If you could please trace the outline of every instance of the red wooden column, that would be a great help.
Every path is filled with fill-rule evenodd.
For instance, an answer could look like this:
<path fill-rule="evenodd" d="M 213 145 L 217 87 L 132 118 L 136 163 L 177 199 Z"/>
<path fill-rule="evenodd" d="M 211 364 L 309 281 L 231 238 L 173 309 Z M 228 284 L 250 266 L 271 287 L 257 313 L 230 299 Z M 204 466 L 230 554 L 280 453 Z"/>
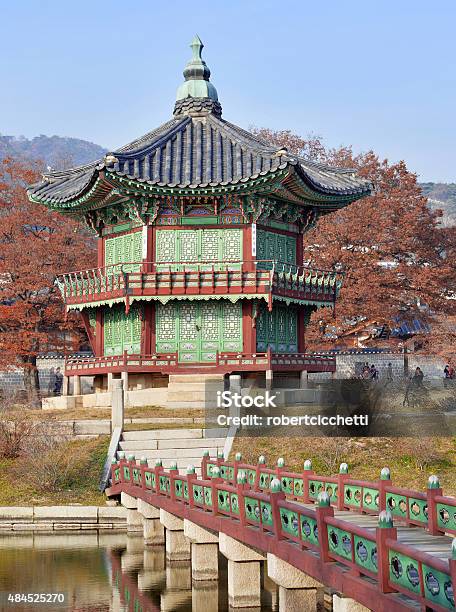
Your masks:
<path fill-rule="evenodd" d="M 304 306 L 299 306 L 298 311 L 298 322 L 297 326 L 298 340 L 298 353 L 305 353 L 306 349 L 305 335 L 306 325 L 305 321 L 306 315 Z"/>
<path fill-rule="evenodd" d="M 96 322 L 95 341 L 95 345 L 94 350 L 95 356 L 103 356 L 104 350 L 104 340 L 103 317 L 103 308 L 97 308 L 96 315 Z"/>
<path fill-rule="evenodd" d="M 100 236 L 97 240 L 97 267 L 104 267 L 104 238 Z"/>
<path fill-rule="evenodd" d="M 144 271 L 148 272 L 152 271 L 152 267 L 151 262 L 155 262 L 154 249 L 155 245 L 154 244 L 154 240 L 155 236 L 154 231 L 154 226 L 148 224 L 147 229 L 147 250 L 145 260 L 149 265 L 145 267 Z"/>
<path fill-rule="evenodd" d="M 248 263 L 244 264 L 244 269 L 251 271 L 255 270 L 255 266 L 249 262 L 256 261 L 256 255 L 252 254 L 256 251 L 256 242 L 255 245 L 255 249 L 252 249 L 252 225 L 246 225 L 242 228 L 243 252 L 243 261 Z"/>
<path fill-rule="evenodd" d="M 253 304 L 252 300 L 244 300 L 242 304 L 242 325 L 243 347 L 243 352 L 250 353 L 256 353 L 256 328 L 252 326 L 253 320 Z"/>
<path fill-rule="evenodd" d="M 156 352 L 155 318 L 155 302 L 144 304 L 144 318 L 142 322 L 142 334 L 141 351 L 142 355 L 150 355 Z"/>

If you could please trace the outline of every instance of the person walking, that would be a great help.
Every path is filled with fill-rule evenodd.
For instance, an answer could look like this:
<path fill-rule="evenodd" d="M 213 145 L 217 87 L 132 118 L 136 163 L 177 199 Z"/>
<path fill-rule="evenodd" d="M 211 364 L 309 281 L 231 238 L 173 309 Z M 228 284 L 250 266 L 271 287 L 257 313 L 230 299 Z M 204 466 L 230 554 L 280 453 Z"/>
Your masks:
<path fill-rule="evenodd" d="M 390 361 L 387 366 L 386 373 L 386 379 L 388 382 L 392 382 L 393 380 L 393 371 L 392 364 Z"/>
<path fill-rule="evenodd" d="M 54 393 L 56 395 L 61 395 L 62 388 L 63 384 L 63 375 L 60 370 L 60 367 L 58 367 L 55 372 L 55 376 Z"/>

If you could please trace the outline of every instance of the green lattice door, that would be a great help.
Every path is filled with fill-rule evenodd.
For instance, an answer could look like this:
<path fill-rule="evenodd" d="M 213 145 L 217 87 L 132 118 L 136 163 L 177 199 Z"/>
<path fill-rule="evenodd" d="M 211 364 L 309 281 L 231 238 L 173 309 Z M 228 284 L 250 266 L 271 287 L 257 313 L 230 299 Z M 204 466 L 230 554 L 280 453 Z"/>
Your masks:
<path fill-rule="evenodd" d="M 274 305 L 272 313 L 262 304 L 258 317 L 256 325 L 257 347 L 257 351 L 264 352 L 270 347 L 272 351 L 282 353 L 297 352 L 297 309 L 293 307 L 288 307 L 284 305 Z"/>
<path fill-rule="evenodd" d="M 238 229 L 199 229 L 177 230 L 157 230 L 156 235 L 156 260 L 158 269 L 169 269 L 167 265 L 159 265 L 168 262 L 176 262 L 171 266 L 172 270 L 183 270 L 184 266 L 177 262 L 187 262 L 185 266 L 185 270 L 204 269 L 211 269 L 214 264 L 214 269 L 220 269 L 216 262 L 225 261 L 242 261 L 242 231 Z M 237 264 L 232 264 L 233 269 Z M 207 262 L 206 265 L 199 262 Z"/>
<path fill-rule="evenodd" d="M 224 300 L 219 302 L 213 301 L 190 301 L 175 303 L 170 303 L 166 305 L 157 304 L 156 313 L 156 330 L 157 352 L 178 352 L 180 362 L 208 362 L 216 360 L 216 351 L 223 352 L 242 351 L 242 307 L 240 302 L 235 304 Z"/>
<path fill-rule="evenodd" d="M 257 260 L 271 260 L 282 263 L 296 264 L 296 237 L 263 230 L 257 230 L 257 247 L 256 254 Z M 269 270 L 272 265 L 271 263 L 263 263 L 258 266 Z"/>
<path fill-rule="evenodd" d="M 123 305 L 117 304 L 110 308 L 105 306 L 104 313 L 104 355 L 121 355 L 125 350 L 131 354 L 139 354 L 141 342 L 141 323 L 140 308 L 136 305 L 132 306 L 127 316 Z"/>
<path fill-rule="evenodd" d="M 132 233 L 106 239 L 104 244 L 105 254 L 105 266 L 116 264 L 125 264 L 122 269 L 127 272 L 139 271 L 142 258 L 142 231 L 137 231 Z"/>

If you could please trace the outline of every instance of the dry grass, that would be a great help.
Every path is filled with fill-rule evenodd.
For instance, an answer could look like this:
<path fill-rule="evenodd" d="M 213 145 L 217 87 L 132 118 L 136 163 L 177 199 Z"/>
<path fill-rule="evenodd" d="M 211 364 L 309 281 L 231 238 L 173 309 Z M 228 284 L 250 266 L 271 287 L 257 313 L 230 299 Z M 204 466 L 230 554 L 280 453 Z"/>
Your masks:
<path fill-rule="evenodd" d="M 69 505 L 73 504 L 94 505 L 105 505 L 106 496 L 98 491 L 98 482 L 106 456 L 109 439 L 106 435 L 96 439 L 71 441 L 64 443 L 68 456 L 77 457 L 78 469 L 67 475 L 60 482 L 59 490 L 47 491 L 37 479 L 26 477 L 29 470 L 31 474 L 35 469 L 33 460 L 26 466 L 23 459 L 8 459 L 0 460 L 0 506 L 24 505 L 28 506 L 37 505 Z"/>
<path fill-rule="evenodd" d="M 107 419 L 111 419 L 111 410 L 108 408 L 82 408 L 73 410 L 45 410 L 47 411 L 27 409 L 27 415 L 38 419 L 55 420 L 86 420 Z M 201 418 L 205 415 L 203 410 L 187 409 L 168 409 L 160 407 L 150 406 L 140 407 L 127 408 L 125 411 L 125 418 L 132 418 Z M 23 411 L 25 407 L 8 410 L 9 415 Z"/>
<path fill-rule="evenodd" d="M 388 466 L 391 470 L 393 484 L 420 490 L 426 489 L 427 477 L 431 474 L 438 474 L 445 494 L 456 495 L 456 437 L 426 439 L 425 443 L 415 438 L 347 438 L 344 443 L 348 442 L 346 454 L 339 457 L 348 463 L 351 475 L 355 478 L 377 481 L 382 467 Z M 304 460 L 310 458 L 317 473 L 326 474 L 333 470 L 328 470 L 328 444 L 334 444 L 334 437 L 330 443 L 328 438 L 290 438 L 236 437 L 230 457 L 233 458 L 236 452 L 242 452 L 243 460 L 249 463 L 256 463 L 259 455 L 264 454 L 269 465 L 274 465 L 278 457 L 284 457 L 287 468 L 296 471 L 302 471 Z"/>

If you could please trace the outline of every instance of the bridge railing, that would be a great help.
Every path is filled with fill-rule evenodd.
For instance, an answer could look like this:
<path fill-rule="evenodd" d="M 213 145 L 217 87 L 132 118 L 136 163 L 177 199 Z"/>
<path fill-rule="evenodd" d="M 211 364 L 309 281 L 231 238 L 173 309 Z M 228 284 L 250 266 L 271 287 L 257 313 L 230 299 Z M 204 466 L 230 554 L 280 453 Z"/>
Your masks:
<path fill-rule="evenodd" d="M 123 452 L 112 466 L 112 492 L 125 490 L 130 494 L 141 496 L 153 504 L 160 505 L 160 498 L 173 503 L 174 511 L 185 515 L 185 508 L 235 521 L 239 526 L 240 538 L 245 529 L 254 529 L 259 538 L 266 536 L 281 545 L 290 545 L 287 554 L 291 560 L 305 550 L 315 551 L 324 563 L 336 562 L 356 575 L 367 576 L 374 581 L 379 594 L 399 592 L 433 610 L 454 610 L 454 594 L 452 585 L 456 583 L 456 538 L 453 542 L 453 557 L 445 559 L 419 549 L 420 538 L 416 546 L 398 541 L 391 511 L 383 509 L 379 514 L 377 527 L 364 527 L 334 516 L 334 502 L 326 490 L 321 490 L 313 507 L 309 507 L 294 499 L 288 499 L 281 481 L 294 477 L 294 473 L 286 473 L 282 466 L 275 468 L 264 468 L 250 471 L 258 479 L 252 482 L 239 459 L 236 466 L 225 465 L 225 478 L 216 461 L 206 456 L 201 479 L 197 477 L 193 466 L 189 466 L 185 475 L 179 473 L 175 463 L 167 471 L 158 459 L 154 467 L 149 467 L 146 458 L 137 463 L 133 455 L 126 457 Z M 436 509 L 449 509 L 454 513 L 456 499 L 442 496 L 435 476 L 430 482 Z M 398 495 L 406 498 L 409 505 L 417 501 L 424 502 L 423 494 L 385 485 L 378 495 Z M 349 487 L 352 492 L 374 490 L 371 483 L 346 478 L 342 485 Z M 305 474 L 309 481 L 340 486 L 338 478 L 316 480 L 314 474 Z M 342 476 L 348 476 L 344 468 Z"/>
<path fill-rule="evenodd" d="M 279 458 L 276 466 L 267 468 L 264 456 L 260 456 L 257 465 L 244 463 L 239 452 L 233 462 L 225 461 L 223 457 L 212 458 L 207 455 L 202 459 L 202 472 L 205 478 L 211 478 L 214 468 L 220 469 L 220 477 L 227 482 L 235 483 L 239 472 L 243 471 L 246 475 L 246 485 L 255 491 L 268 491 L 272 478 L 277 478 L 281 481 L 282 489 L 287 498 L 305 503 L 316 503 L 320 493 L 324 492 L 328 494 L 331 506 L 339 510 L 351 510 L 359 513 L 376 515 L 385 510 L 389 511 L 395 519 L 407 524 L 426 528 L 431 534 L 448 533 L 456 535 L 456 498 L 444 496 L 437 479 L 433 476 L 429 479 L 427 491 L 422 492 L 400 487 L 393 486 L 389 468 L 383 468 L 378 481 L 363 481 L 349 477 L 347 464 L 341 464 L 339 475 L 331 476 L 323 476 L 314 473 L 310 460 L 305 461 L 303 472 L 293 472 L 286 470 L 284 460 Z"/>

